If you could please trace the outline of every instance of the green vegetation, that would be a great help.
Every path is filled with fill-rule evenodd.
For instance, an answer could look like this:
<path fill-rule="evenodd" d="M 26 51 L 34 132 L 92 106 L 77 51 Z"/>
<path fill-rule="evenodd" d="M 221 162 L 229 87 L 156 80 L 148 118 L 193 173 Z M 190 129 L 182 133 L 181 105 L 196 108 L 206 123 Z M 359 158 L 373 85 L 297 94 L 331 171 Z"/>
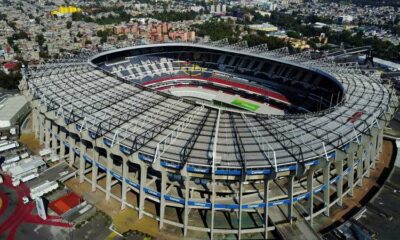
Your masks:
<path fill-rule="evenodd" d="M 97 33 L 97 36 L 100 37 L 100 41 L 102 44 L 106 42 L 107 41 L 107 37 L 112 35 L 112 29 L 107 29 L 103 30 L 99 30 Z"/>
<path fill-rule="evenodd" d="M 39 50 L 39 56 L 40 58 L 44 58 L 45 59 L 50 58 L 49 53 L 48 55 L 48 51 L 41 50 L 40 52 Z"/>
<path fill-rule="evenodd" d="M 43 46 L 44 42 L 45 42 L 45 38 L 44 38 L 43 34 L 38 34 L 35 39 L 39 46 Z"/>
<path fill-rule="evenodd" d="M 83 13 L 73 13 L 72 16 L 72 21 L 77 21 L 94 22 L 101 25 L 114 24 L 118 24 L 122 22 L 129 22 L 131 17 L 126 11 L 123 7 L 112 7 L 108 8 L 100 8 L 93 11 L 92 10 L 91 14 L 94 15 L 98 13 L 113 12 L 116 14 L 109 14 L 108 16 L 104 16 L 100 18 L 96 18 L 89 15 L 87 15 Z"/>
<path fill-rule="evenodd" d="M 271 36 L 268 36 L 262 33 L 258 33 L 260 34 L 251 34 L 243 36 L 243 40 L 247 41 L 249 47 L 254 46 L 264 44 L 266 43 L 268 47 L 269 50 L 272 50 L 285 47 L 290 47 L 290 44 L 279 38 Z"/>
<path fill-rule="evenodd" d="M 19 71 L 12 73 L 8 75 L 2 71 L 0 71 L 0 87 L 6 89 L 17 89 L 18 87 L 19 82 L 22 78 L 22 76 L 20 72 Z"/>
<path fill-rule="evenodd" d="M 346 48 L 371 45 L 376 57 L 392 60 L 400 60 L 400 45 L 397 46 L 388 41 L 373 37 L 365 37 L 361 31 L 354 33 L 347 30 L 340 32 L 334 31 L 329 27 L 324 27 L 321 29 L 317 29 L 312 26 L 315 22 L 323 22 L 328 24 L 333 23 L 331 19 L 327 19 L 311 15 L 312 16 L 302 16 L 295 13 L 291 14 L 287 14 L 279 12 L 272 12 L 271 17 L 264 17 L 263 20 L 287 30 L 288 36 L 296 38 L 306 37 L 311 38 L 318 36 L 323 32 L 331 44 L 339 45 L 343 42 Z M 316 39 L 313 39 L 308 42 L 314 49 L 320 41 Z M 321 50 L 325 50 L 327 46 L 322 46 Z"/>
<path fill-rule="evenodd" d="M 116 16 L 112 15 L 108 15 L 107 17 L 103 17 L 96 19 L 93 18 L 89 16 L 87 16 L 81 13 L 76 13 L 72 14 L 72 19 L 73 21 L 77 21 L 94 22 L 100 25 L 114 24 L 118 24 L 122 22 L 127 22 L 130 20 L 131 16 L 128 14 L 124 12 L 119 15 Z"/>
<path fill-rule="evenodd" d="M 225 38 L 231 39 L 236 37 L 236 34 L 234 30 L 234 26 L 232 21 L 228 21 L 226 22 L 213 20 L 211 21 L 206 21 L 205 23 L 201 24 L 196 24 L 191 27 L 193 27 L 197 30 L 197 34 L 201 36 L 203 36 L 208 35 L 212 41 L 216 41 Z"/>
<path fill-rule="evenodd" d="M 12 46 L 14 45 L 14 41 L 17 40 L 24 39 L 28 39 L 29 41 L 29 37 L 27 33 L 23 31 L 18 31 L 20 32 L 15 33 L 10 37 L 7 38 L 7 42 Z"/>
<path fill-rule="evenodd" d="M 72 21 L 78 21 L 93 22 L 93 19 L 90 17 L 79 12 L 80 13 L 73 13 L 71 16 Z"/>
<path fill-rule="evenodd" d="M 125 232 L 122 234 L 125 240 L 126 239 L 139 239 L 148 240 L 155 239 L 145 233 L 135 230 L 128 230 L 130 231 Z"/>
<path fill-rule="evenodd" d="M 227 38 L 231 44 L 239 41 L 238 37 L 240 33 L 239 29 L 235 27 L 232 21 L 222 22 L 224 21 L 217 21 L 208 21 L 203 24 L 197 25 L 192 25 L 193 28 L 197 29 L 197 34 L 201 36 L 205 36 L 206 35 L 210 36 L 211 41 L 215 41 Z M 266 43 L 271 50 L 284 47 L 289 45 L 283 40 L 275 37 L 268 36 L 264 33 L 261 32 L 257 33 L 257 32 L 253 34 L 249 34 L 242 36 L 242 40 L 247 42 L 250 47 L 253 46 L 262 44 Z"/>
<path fill-rule="evenodd" d="M 193 11 L 187 12 L 178 12 L 172 11 L 170 12 L 160 12 L 152 14 L 144 15 L 138 17 L 142 17 L 153 18 L 155 19 L 166 22 L 175 21 L 194 20 L 198 15 L 199 14 Z"/>

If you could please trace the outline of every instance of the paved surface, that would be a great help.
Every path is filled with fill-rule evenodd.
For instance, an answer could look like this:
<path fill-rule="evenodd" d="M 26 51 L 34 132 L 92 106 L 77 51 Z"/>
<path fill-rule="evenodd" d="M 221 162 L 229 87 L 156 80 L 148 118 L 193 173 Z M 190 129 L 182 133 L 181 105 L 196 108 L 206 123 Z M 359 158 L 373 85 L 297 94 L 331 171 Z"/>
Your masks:
<path fill-rule="evenodd" d="M 89 222 L 77 229 L 73 232 L 73 239 L 77 239 L 81 240 L 88 239 L 93 240 L 97 240 L 106 239 L 107 235 L 108 237 L 112 231 L 109 228 L 110 224 L 109 220 L 105 215 L 101 214 L 96 214 L 93 219 Z"/>
<path fill-rule="evenodd" d="M 400 168 L 395 168 L 392 176 L 390 177 L 381 190 L 371 203 L 367 205 L 366 211 L 358 220 L 361 224 L 365 226 L 372 231 L 376 233 L 378 239 L 398 239 L 398 236 L 400 236 L 400 198 Z"/>
<path fill-rule="evenodd" d="M 293 208 L 293 224 L 287 223 L 286 215 L 283 213 L 287 213 L 289 207 L 285 205 L 278 208 L 280 209 L 270 209 L 270 216 L 271 220 L 275 223 L 284 222 L 283 224 L 276 224 L 276 229 L 277 233 L 285 239 L 290 240 L 317 240 L 321 238 L 317 235 L 311 227 L 301 216 L 296 207 Z"/>
<path fill-rule="evenodd" d="M 4 176 L 4 183 L 0 185 L 0 196 L 3 203 L 0 210 L 0 239 L 12 240 L 13 239 L 58 239 L 57 236 L 62 233 L 59 233 L 60 228 L 68 228 L 72 226 L 56 216 L 48 216 L 47 220 L 41 219 L 35 212 L 35 203 L 31 202 L 27 204 L 22 204 L 22 197 L 29 194 L 29 188 L 23 183 L 17 187 L 13 187 L 11 183 L 11 178 L 7 176 Z M 47 227 L 49 231 L 33 231 L 37 226 Z"/>

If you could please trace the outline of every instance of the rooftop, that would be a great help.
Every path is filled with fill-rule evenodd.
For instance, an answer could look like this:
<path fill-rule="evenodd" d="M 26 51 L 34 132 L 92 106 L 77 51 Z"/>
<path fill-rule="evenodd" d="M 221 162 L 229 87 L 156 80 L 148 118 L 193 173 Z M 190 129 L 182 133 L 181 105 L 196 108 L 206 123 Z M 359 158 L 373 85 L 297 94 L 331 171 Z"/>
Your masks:
<path fill-rule="evenodd" d="M 5 126 L 3 126 L 3 125 L 10 121 L 19 111 L 22 108 L 28 103 L 24 96 L 20 95 L 15 95 L 13 96 L 7 97 L 1 100 L 0 101 L 0 128 Z"/>

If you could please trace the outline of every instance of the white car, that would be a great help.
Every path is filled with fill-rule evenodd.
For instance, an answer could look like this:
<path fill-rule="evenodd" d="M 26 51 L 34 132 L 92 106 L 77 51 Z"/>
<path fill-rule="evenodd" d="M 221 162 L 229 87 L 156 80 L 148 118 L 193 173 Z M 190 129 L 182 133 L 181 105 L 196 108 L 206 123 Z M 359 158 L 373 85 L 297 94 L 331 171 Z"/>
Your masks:
<path fill-rule="evenodd" d="M 59 173 L 59 176 L 62 177 L 68 174 L 70 172 L 68 171 L 63 171 Z"/>
<path fill-rule="evenodd" d="M 23 197 L 22 198 L 23 204 L 25 204 L 29 203 L 29 198 L 25 196 Z"/>
<path fill-rule="evenodd" d="M 20 180 L 18 179 L 14 180 L 12 182 L 13 187 L 15 187 L 19 186 L 20 182 Z"/>

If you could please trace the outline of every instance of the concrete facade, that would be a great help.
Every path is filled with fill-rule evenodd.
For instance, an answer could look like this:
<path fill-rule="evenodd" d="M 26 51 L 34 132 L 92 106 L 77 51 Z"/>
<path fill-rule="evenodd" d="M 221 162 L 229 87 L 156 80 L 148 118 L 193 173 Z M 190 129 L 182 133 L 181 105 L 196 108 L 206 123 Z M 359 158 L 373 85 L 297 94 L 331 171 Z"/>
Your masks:
<path fill-rule="evenodd" d="M 335 204 L 342 206 L 343 196 L 352 195 L 356 186 L 362 186 L 363 178 L 368 177 L 370 168 L 374 166 L 381 152 L 384 120 L 379 121 L 366 134 L 360 134 L 358 139 L 346 144 L 347 150 L 337 150 L 334 157 L 328 158 L 321 158 L 314 164 L 306 166 L 303 174 L 295 170 L 251 178 L 245 176 L 243 180 L 232 178 L 236 183 L 237 204 L 227 204 L 223 207 L 213 202 L 218 202 L 217 196 L 223 193 L 226 189 L 223 184 L 225 176 L 212 175 L 212 181 L 206 185 L 210 188 L 204 201 L 194 201 L 191 197 L 193 191 L 203 191 L 194 180 L 199 177 L 208 178 L 200 175 L 189 173 L 183 169 L 179 172 L 184 179 L 177 185 L 182 191 L 182 195 L 172 195 L 170 190 L 177 183 L 168 179 L 168 175 L 174 172 L 169 169 L 161 167 L 149 166 L 139 159 L 138 154 L 127 156 L 121 153 L 117 147 L 111 148 L 105 145 L 101 139 L 93 140 L 86 130 L 79 132 L 74 124 L 68 126 L 64 123 L 47 112 L 42 112 L 34 100 L 32 104 L 34 116 L 34 131 L 46 147 L 50 147 L 73 166 L 78 169 L 80 182 L 87 181 L 92 185 L 92 191 L 103 191 L 107 200 L 111 198 L 115 199 L 121 203 L 121 209 L 128 207 L 138 210 L 140 219 L 145 215 L 158 219 L 161 229 L 167 224 L 182 228 L 185 235 L 191 230 L 209 232 L 211 238 L 218 233 L 242 235 L 246 233 L 259 232 L 264 233 L 267 239 L 268 232 L 275 228 L 268 224 L 270 210 L 284 204 L 288 206 L 286 216 L 291 223 L 293 216 L 293 204 L 304 205 L 308 212 L 307 220 L 312 226 L 314 218 L 321 214 L 329 215 L 329 209 Z M 263 226 L 250 229 L 241 227 L 241 217 L 237 219 L 238 227 L 234 229 L 220 229 L 214 225 L 215 212 L 229 212 L 233 210 L 239 216 L 253 212 L 260 212 L 263 219 Z M 210 227 L 199 227 L 190 225 L 189 221 L 192 211 L 208 210 L 211 217 Z M 283 177 L 287 179 L 287 194 L 277 194 L 271 199 L 271 190 L 275 190 L 280 185 L 270 184 L 275 180 Z M 244 204 L 243 193 L 250 192 L 249 184 L 260 184 L 258 190 L 262 198 L 256 198 Z M 165 212 L 168 206 L 182 209 L 182 222 L 166 219 Z M 159 215 L 153 215 L 145 209 L 145 201 L 156 202 L 159 209 Z M 138 203 L 128 202 L 126 195 L 130 190 L 138 196 Z M 112 195 L 111 188 L 117 184 L 122 186 L 122 192 L 120 196 Z M 293 187 L 304 178 L 306 182 L 306 191 Z M 106 187 L 102 187 L 97 183 L 100 178 L 106 178 Z M 134 171 L 130 171 L 127 163 L 133 163 L 136 167 Z M 153 178 L 155 173 L 149 174 L 149 168 L 159 174 L 157 178 Z M 117 159 L 122 160 L 120 164 L 115 164 Z M 314 206 L 323 205 L 316 211 Z M 86 177 L 90 172 L 92 177 Z"/>

